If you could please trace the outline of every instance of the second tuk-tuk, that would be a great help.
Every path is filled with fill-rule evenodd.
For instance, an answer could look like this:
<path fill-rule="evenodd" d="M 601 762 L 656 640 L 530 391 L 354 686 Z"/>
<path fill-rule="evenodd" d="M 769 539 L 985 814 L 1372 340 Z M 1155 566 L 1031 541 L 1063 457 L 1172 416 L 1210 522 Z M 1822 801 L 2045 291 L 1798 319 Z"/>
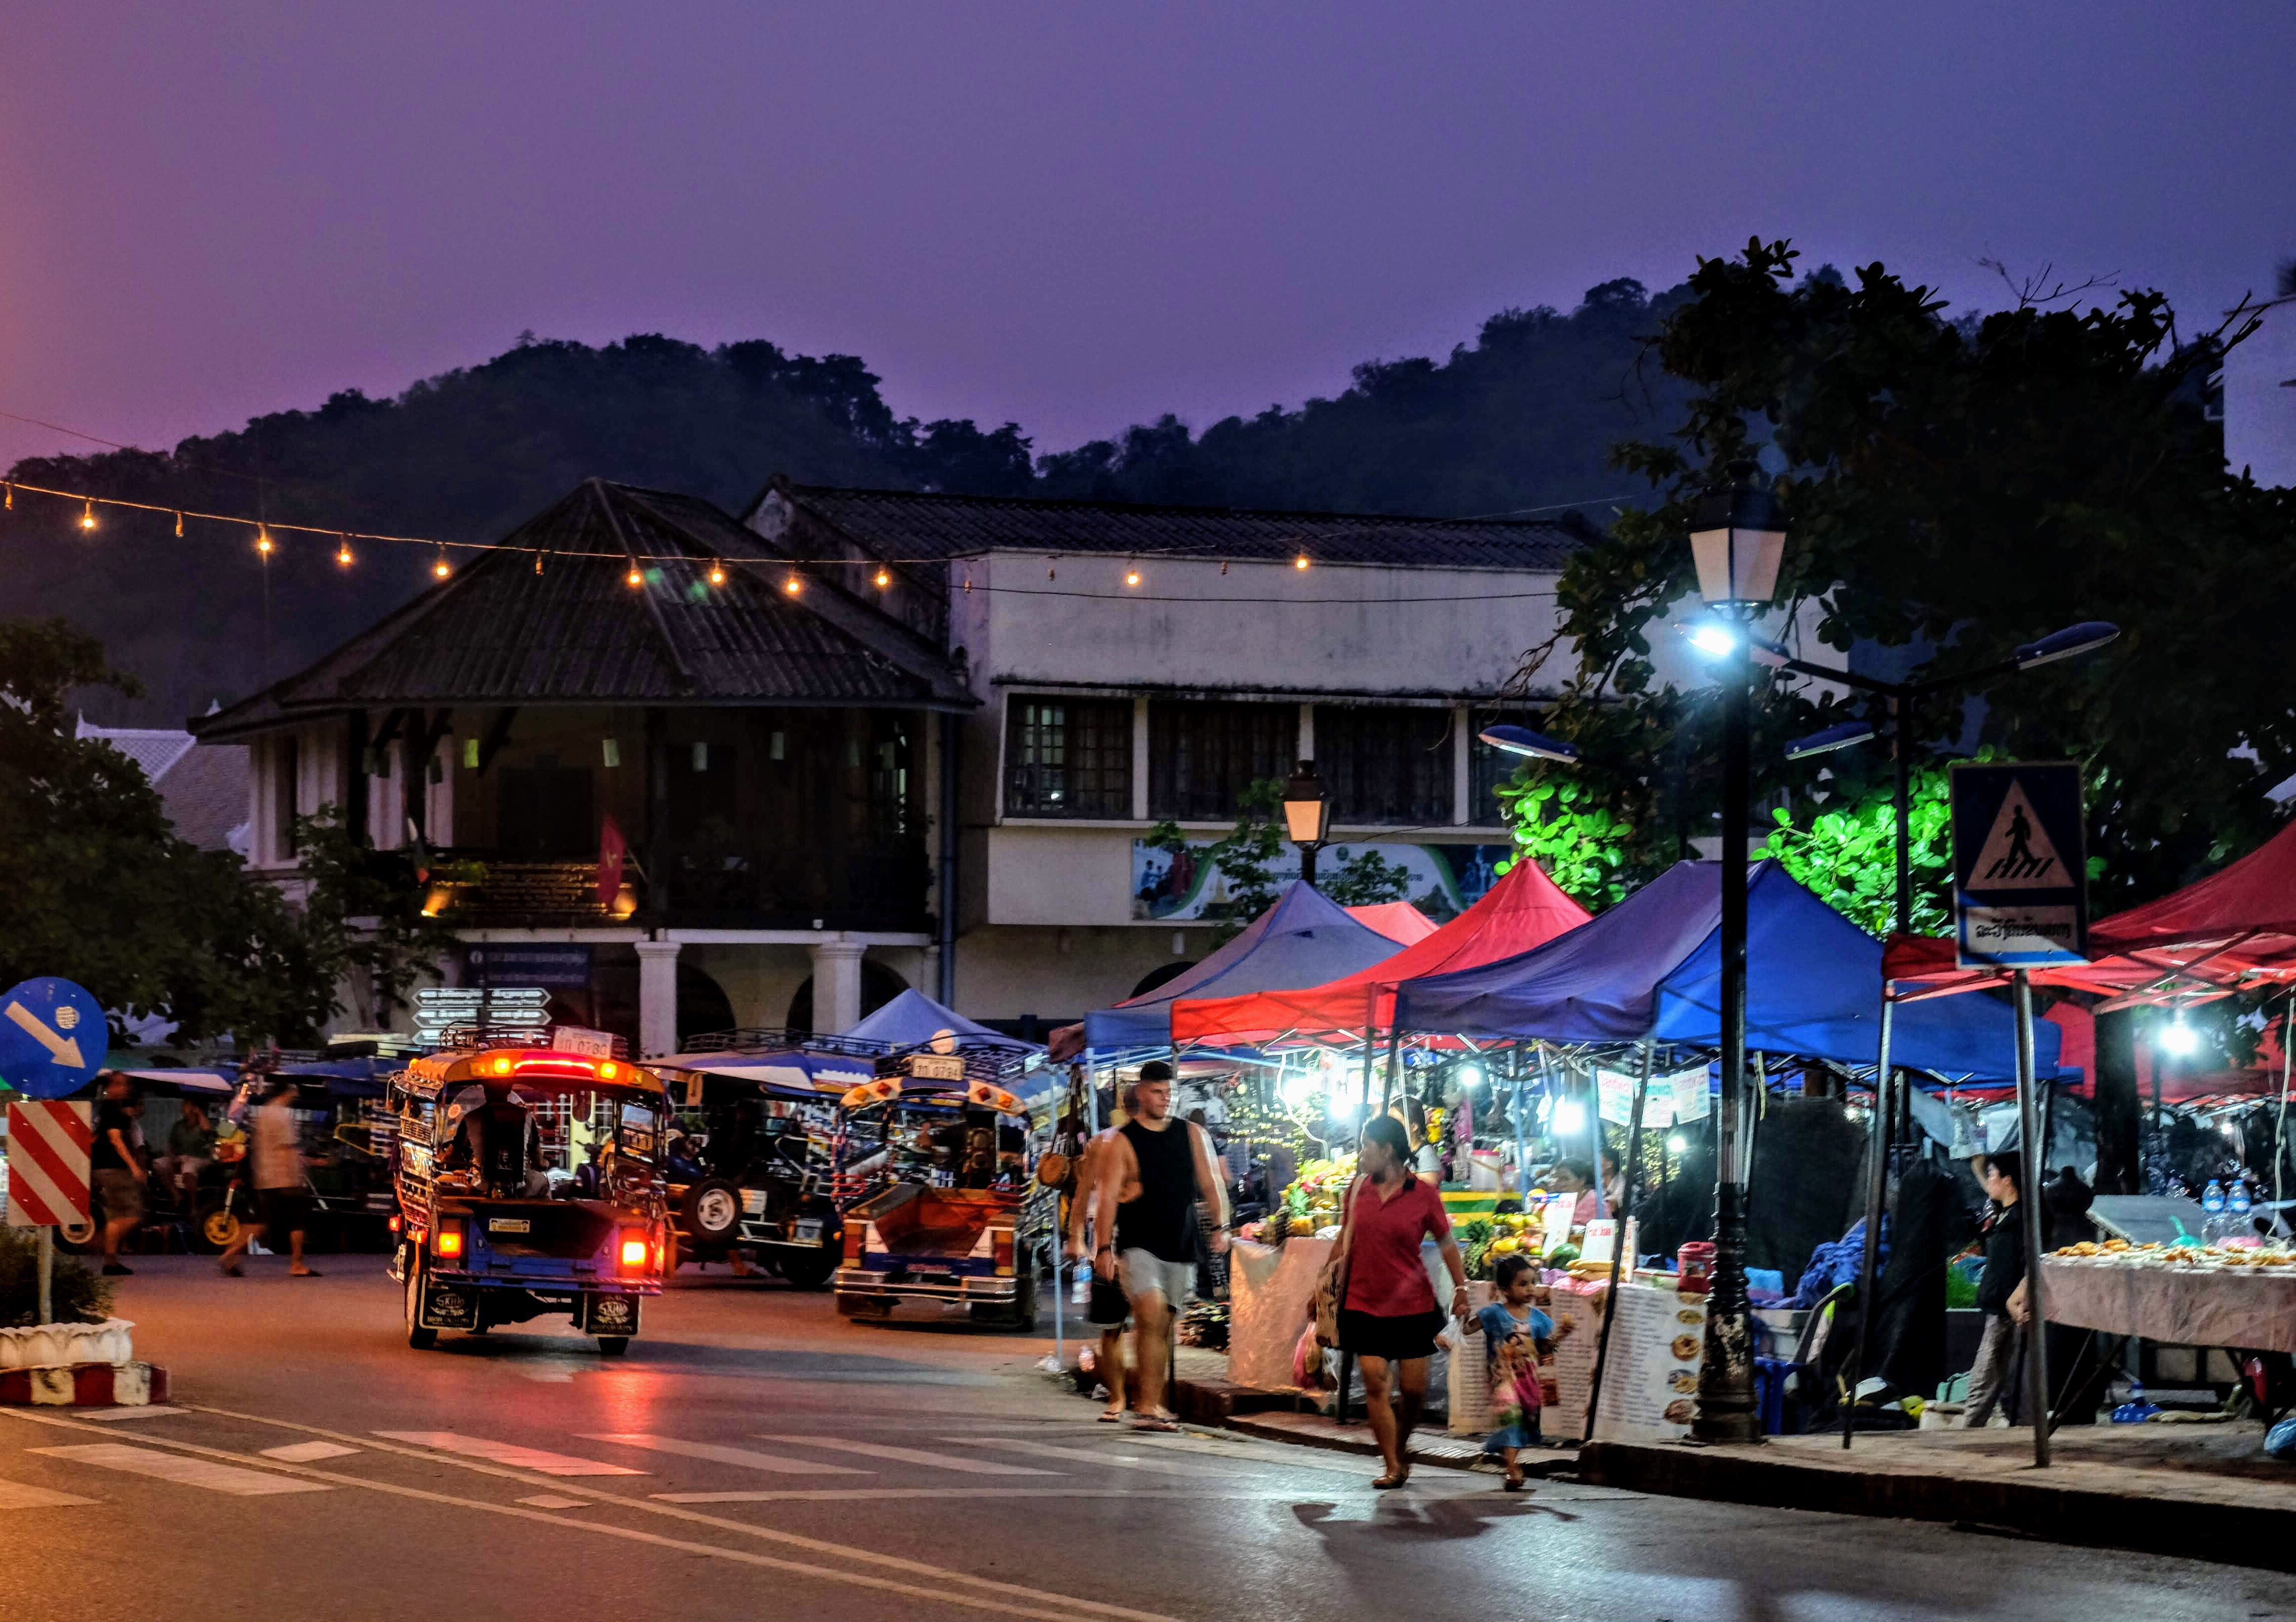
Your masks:
<path fill-rule="evenodd" d="M 563 1312 L 609 1356 L 621 1355 L 639 1330 L 641 1299 L 660 1293 L 668 1225 L 660 1162 L 666 1094 L 658 1077 L 628 1061 L 546 1048 L 470 1045 L 417 1059 L 390 1084 L 398 1121 L 395 1176 L 402 1224 L 390 1275 L 403 1286 L 408 1344 L 428 1349 L 442 1330 L 484 1333 L 496 1326 Z"/>
<path fill-rule="evenodd" d="M 974 1321 L 1034 1329 L 1038 1269 L 1056 1225 L 1056 1194 L 1035 1179 L 1027 1108 L 1014 1094 L 989 1080 L 966 1079 L 962 1060 L 919 1053 L 887 1061 L 893 1072 L 847 1094 L 839 1158 L 839 1185 L 846 1199 L 844 1261 L 833 1278 L 835 1308 L 846 1317 L 888 1316 L 902 1299 L 965 1304 Z"/>

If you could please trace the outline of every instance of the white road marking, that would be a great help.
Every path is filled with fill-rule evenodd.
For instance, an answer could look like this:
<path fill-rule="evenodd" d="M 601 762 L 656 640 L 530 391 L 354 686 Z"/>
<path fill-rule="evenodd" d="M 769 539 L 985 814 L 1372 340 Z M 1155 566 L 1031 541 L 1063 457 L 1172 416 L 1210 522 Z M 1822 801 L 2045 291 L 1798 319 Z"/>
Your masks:
<path fill-rule="evenodd" d="M 259 1450 L 262 1456 L 291 1463 L 308 1463 L 322 1460 L 352 1455 L 363 1450 L 326 1441 L 309 1441 Z"/>
<path fill-rule="evenodd" d="M 567 1497 L 554 1495 L 544 1494 L 521 1497 L 517 1503 L 545 1510 L 562 1510 L 589 1507 L 591 1501 Z"/>
<path fill-rule="evenodd" d="M 165 1405 L 148 1405 L 140 1406 L 124 1406 L 107 1409 L 90 1409 L 83 1411 L 81 1417 L 98 1422 L 111 1422 L 154 1417 L 166 1417 L 185 1414 L 189 1410 Z"/>
<path fill-rule="evenodd" d="M 761 1435 L 758 1439 L 790 1445 L 814 1446 L 972 1474 L 1046 1476 L 1061 1472 L 968 1458 L 956 1455 L 817 1435 Z"/>
<path fill-rule="evenodd" d="M 876 1472 L 844 1466 L 714 1444 L 689 1442 L 651 1433 L 579 1433 L 584 1439 L 618 1444 L 660 1453 L 782 1474 L 863 1476 Z"/>
<path fill-rule="evenodd" d="M 558 1477 L 591 1476 L 636 1476 L 648 1472 L 598 1461 L 589 1460 L 450 1431 L 375 1431 L 376 1437 L 488 1461 Z"/>
<path fill-rule="evenodd" d="M 97 1500 L 31 1485 L 0 1479 L 0 1511 L 87 1505 L 96 1504 Z"/>
<path fill-rule="evenodd" d="M 231 1495 L 258 1496 L 331 1490 L 323 1485 L 156 1450 L 119 1444 L 92 1444 L 27 1450 L 32 1453 L 165 1480 Z"/>
<path fill-rule="evenodd" d="M 1138 1622 L 1175 1622 L 1169 1617 L 1070 1595 L 1043 1591 L 840 1544 L 603 1492 L 592 1491 L 592 1502 L 614 1503 L 786 1544 L 816 1548 L 844 1558 L 900 1569 L 944 1584 L 963 1584 L 972 1590 L 939 1588 L 594 1521 L 570 1520 L 555 1513 L 320 1470 L 312 1466 L 281 1465 L 306 1479 L 416 1501 L 506 1516 L 680 1552 L 805 1576 L 964 1608 L 1055 1622 L 1072 1622 L 1079 1613 Z M 338 1435 L 321 1428 L 202 1405 L 195 1411 L 327 1436 Z M 2 1408 L 0 1416 L 86 1434 L 95 1434 L 71 1420 Z M 169 1440 L 159 1444 L 191 1454 L 226 1460 L 234 1455 L 191 1443 Z M 464 1467 L 500 1474 L 485 1464 Z"/>
<path fill-rule="evenodd" d="M 984 1436 L 980 1437 L 946 1437 L 939 1439 L 966 1445 L 1000 1448 L 1046 1458 L 1078 1461 L 1165 1474 L 1201 1479 L 1231 1476 L 1233 1472 L 1208 1463 L 1193 1463 L 1152 1458 L 1081 1446 L 1062 1446 L 1017 1438 Z"/>
<path fill-rule="evenodd" d="M 1078 1488 L 1070 1487 L 922 1487 L 897 1488 L 792 1489 L 652 1494 L 650 1497 L 661 1503 L 683 1504 L 870 1501 L 933 1499 L 1052 1499 L 1066 1501 L 1166 1498 L 1195 1502 L 1234 1499 L 1289 1503 L 1301 1496 L 1296 1489 L 1267 1489 L 1231 1491 L 1136 1487 Z"/>

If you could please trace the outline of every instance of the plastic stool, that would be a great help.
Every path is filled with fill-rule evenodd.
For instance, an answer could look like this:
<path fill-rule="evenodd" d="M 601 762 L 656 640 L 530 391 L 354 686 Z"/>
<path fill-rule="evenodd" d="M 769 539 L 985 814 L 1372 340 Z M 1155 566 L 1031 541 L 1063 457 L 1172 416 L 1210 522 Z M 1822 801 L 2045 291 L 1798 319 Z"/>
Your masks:
<path fill-rule="evenodd" d="M 1787 1359 L 1759 1356 L 1754 1358 L 1758 1405 L 1765 1435 L 1784 1434 L 1784 1402 L 1787 1376 L 1803 1372 L 1807 1366 Z"/>

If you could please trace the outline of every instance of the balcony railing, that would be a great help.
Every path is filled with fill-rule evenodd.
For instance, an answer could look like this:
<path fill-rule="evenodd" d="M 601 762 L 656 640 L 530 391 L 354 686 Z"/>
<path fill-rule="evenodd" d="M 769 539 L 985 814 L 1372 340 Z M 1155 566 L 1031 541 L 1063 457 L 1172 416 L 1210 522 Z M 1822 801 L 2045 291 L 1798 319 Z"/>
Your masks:
<path fill-rule="evenodd" d="M 922 842 L 878 847 L 834 859 L 817 850 L 672 847 L 657 854 L 648 872 L 631 864 L 616 905 L 601 905 L 594 862 L 498 862 L 481 850 L 453 851 L 452 857 L 477 864 L 480 874 L 469 881 L 434 883 L 425 905 L 439 916 L 466 928 L 570 928 L 610 926 L 743 929 L 832 929 L 918 931 L 929 927 L 930 865 Z"/>

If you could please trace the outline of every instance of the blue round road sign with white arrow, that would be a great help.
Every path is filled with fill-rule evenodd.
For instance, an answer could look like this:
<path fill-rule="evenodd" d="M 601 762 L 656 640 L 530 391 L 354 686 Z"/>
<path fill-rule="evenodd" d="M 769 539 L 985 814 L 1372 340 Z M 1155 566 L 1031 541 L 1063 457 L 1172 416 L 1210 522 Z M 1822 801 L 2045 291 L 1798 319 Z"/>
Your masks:
<path fill-rule="evenodd" d="M 62 1098 L 78 1090 L 102 1067 L 108 1053 L 108 1025 L 102 1007 L 87 991 L 74 983 L 52 976 L 26 979 L 0 996 L 0 1078 L 20 1094 L 35 1099 Z"/>

